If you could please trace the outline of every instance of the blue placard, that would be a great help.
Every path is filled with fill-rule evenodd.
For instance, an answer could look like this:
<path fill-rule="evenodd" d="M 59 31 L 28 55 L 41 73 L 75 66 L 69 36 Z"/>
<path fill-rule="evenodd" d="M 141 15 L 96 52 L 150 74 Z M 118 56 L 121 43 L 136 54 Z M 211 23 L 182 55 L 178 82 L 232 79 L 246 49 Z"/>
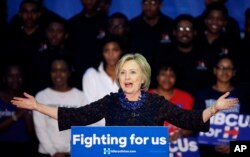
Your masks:
<path fill-rule="evenodd" d="M 80 126 L 75 126 L 71 128 L 71 157 L 78 157 L 82 156 L 87 157 L 108 157 L 136 157 L 140 156 L 151 157 L 169 157 L 169 152 L 168 131 L 167 127 L 161 126 L 157 127 L 141 126 L 107 126 L 102 127 Z"/>
<path fill-rule="evenodd" d="M 186 137 L 177 139 L 177 140 L 170 143 L 169 151 L 170 153 L 169 157 L 200 157 L 200 154 L 198 146 L 197 138 L 195 137 L 189 136 L 191 137 Z"/>
<path fill-rule="evenodd" d="M 223 144 L 229 144 L 229 141 L 242 140 L 247 141 L 245 140 L 250 140 L 249 131 L 250 133 L 250 115 L 245 115 L 234 113 L 226 113 L 220 112 L 215 115 L 215 116 L 211 118 L 210 123 L 210 128 L 209 132 L 201 132 L 199 133 L 198 142 L 202 144 L 216 145 Z"/>

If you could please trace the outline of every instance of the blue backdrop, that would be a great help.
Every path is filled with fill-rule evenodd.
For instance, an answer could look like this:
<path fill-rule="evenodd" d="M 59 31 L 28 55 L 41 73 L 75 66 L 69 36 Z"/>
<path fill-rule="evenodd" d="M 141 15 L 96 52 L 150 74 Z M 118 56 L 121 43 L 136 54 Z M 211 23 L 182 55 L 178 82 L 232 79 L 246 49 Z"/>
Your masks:
<path fill-rule="evenodd" d="M 182 13 L 188 13 L 194 16 L 198 15 L 203 11 L 204 7 L 204 0 L 163 0 L 163 6 L 162 11 L 166 14 L 173 18 Z M 47 7 L 52 10 L 56 12 L 67 19 L 77 13 L 81 11 L 82 7 L 80 1 L 81 0 L 44 0 Z M 130 19 L 134 17 L 139 14 L 140 14 L 141 10 L 141 0 L 113 0 L 110 12 L 110 14 L 114 13 L 119 11 L 125 13 L 128 17 Z M 234 17 L 239 23 L 242 30 L 244 26 L 244 12 L 246 8 L 250 7 L 250 0 L 228 0 L 227 5 L 230 15 Z M 8 0 L 8 19 L 10 20 L 13 15 L 17 13 L 21 0 Z"/>

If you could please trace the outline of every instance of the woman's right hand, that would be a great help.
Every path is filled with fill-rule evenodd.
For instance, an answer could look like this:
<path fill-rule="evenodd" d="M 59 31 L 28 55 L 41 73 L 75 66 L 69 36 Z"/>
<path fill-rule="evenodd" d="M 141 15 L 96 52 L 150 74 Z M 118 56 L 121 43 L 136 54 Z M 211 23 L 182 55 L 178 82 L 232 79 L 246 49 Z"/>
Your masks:
<path fill-rule="evenodd" d="M 19 97 L 14 97 L 11 101 L 11 103 L 18 107 L 18 108 L 22 108 L 32 110 L 37 110 L 38 106 L 38 102 L 36 100 L 33 96 L 28 94 L 29 93 L 24 93 L 25 98 Z"/>

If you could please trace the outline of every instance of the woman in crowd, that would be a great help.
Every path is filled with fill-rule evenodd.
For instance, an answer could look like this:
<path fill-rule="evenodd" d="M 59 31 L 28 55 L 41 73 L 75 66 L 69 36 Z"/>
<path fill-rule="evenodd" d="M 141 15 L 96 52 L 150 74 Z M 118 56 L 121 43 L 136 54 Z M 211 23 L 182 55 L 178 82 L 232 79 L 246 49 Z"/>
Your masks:
<path fill-rule="evenodd" d="M 85 101 L 84 96 L 82 92 L 76 88 L 71 86 L 69 81 L 71 73 L 71 65 L 65 56 L 57 56 L 52 59 L 50 66 L 50 76 L 52 84 L 51 86 L 46 88 L 42 90 L 37 93 L 36 98 L 39 102 L 46 104 L 47 106 L 58 107 L 77 107 L 85 105 Z M 34 119 L 35 129 L 37 136 L 39 140 L 39 147 L 38 151 L 40 156 L 38 157 L 65 157 L 69 156 L 70 152 L 70 130 L 66 130 L 61 132 L 60 133 L 58 128 L 57 121 L 53 119 L 38 112 L 34 111 L 33 117 Z"/>
<path fill-rule="evenodd" d="M 7 156 L 24 156 L 31 157 L 35 156 L 36 146 L 35 144 L 37 141 L 35 137 L 34 127 L 32 117 L 32 112 L 21 108 L 17 108 L 10 103 L 11 99 L 16 96 L 21 96 L 24 89 L 24 81 L 23 70 L 19 64 L 13 63 L 15 64 L 10 64 L 5 68 L 4 73 L 3 80 L 3 88 L 0 92 L 0 140 L 1 154 L 0 156 L 4 156 L 3 153 Z"/>
<path fill-rule="evenodd" d="M 199 92 L 197 93 L 199 93 L 196 98 L 195 107 L 195 108 L 199 109 L 203 109 L 212 106 L 220 96 L 222 94 L 226 92 L 230 92 L 231 93 L 227 96 L 233 98 L 239 98 L 239 102 L 235 104 L 235 106 L 229 110 L 226 110 L 222 112 L 229 113 L 237 113 L 237 114 L 241 113 L 250 114 L 250 111 L 245 104 L 247 96 L 244 96 L 244 94 L 241 90 L 234 86 L 232 80 L 233 78 L 236 74 L 236 70 L 235 65 L 231 57 L 227 56 L 221 56 L 217 61 L 214 67 L 213 72 L 216 78 L 216 80 L 215 84 L 210 87 Z M 205 145 L 201 144 L 200 147 L 201 156 L 203 157 L 220 156 L 229 156 L 230 148 L 229 150 L 229 145 L 221 145 L 215 146 Z"/>
<path fill-rule="evenodd" d="M 177 80 L 177 71 L 174 66 L 170 65 L 161 65 L 157 73 L 157 81 L 158 85 L 156 89 L 150 89 L 149 91 L 150 93 L 154 93 L 164 97 L 167 100 L 181 108 L 185 109 L 190 110 L 193 108 L 194 99 L 191 94 L 183 90 L 176 88 Z M 183 136 L 191 135 L 191 131 L 181 129 L 175 126 L 170 124 L 166 121 L 165 120 L 164 125 L 164 126 L 168 126 L 169 130 L 170 140 L 174 141 Z"/>
<path fill-rule="evenodd" d="M 115 67 L 121 56 L 123 52 L 122 50 L 122 46 L 118 39 L 116 38 L 110 37 L 105 40 L 105 41 L 103 45 L 102 56 L 103 60 L 100 64 L 98 68 L 99 69 L 96 69 L 92 67 L 88 69 L 87 70 L 83 76 L 83 78 L 82 82 L 83 88 L 82 88 L 85 94 L 87 102 L 88 103 L 94 102 L 103 97 L 111 92 L 118 92 L 119 87 L 118 86 L 115 80 L 116 79 L 115 72 Z M 105 125 L 105 121 L 103 118 L 102 120 L 92 125 L 98 125 L 103 126 Z"/>

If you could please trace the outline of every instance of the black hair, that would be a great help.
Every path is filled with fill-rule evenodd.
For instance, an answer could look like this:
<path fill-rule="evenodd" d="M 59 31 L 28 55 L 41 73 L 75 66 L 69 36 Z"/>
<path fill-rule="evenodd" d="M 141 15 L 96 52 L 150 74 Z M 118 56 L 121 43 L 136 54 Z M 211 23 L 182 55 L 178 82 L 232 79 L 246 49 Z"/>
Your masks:
<path fill-rule="evenodd" d="M 158 0 L 161 4 L 163 1 L 164 0 L 162 0 Z M 148 1 L 146 0 L 142 0 L 142 2 Z M 156 0 L 154 0 L 156 1 L 158 1 Z"/>
<path fill-rule="evenodd" d="M 13 62 L 10 62 L 4 65 L 3 66 L 1 70 L 2 71 L 1 75 L 0 88 L 0 89 L 4 89 L 8 88 L 6 82 L 5 83 L 6 79 L 6 78 L 11 68 L 16 67 L 18 68 L 22 76 L 23 80 L 23 84 L 22 86 L 24 86 L 25 82 L 25 76 L 24 69 L 21 63 L 16 61 L 11 61 Z M 24 87 L 20 87 L 22 88 Z"/>
<path fill-rule="evenodd" d="M 232 62 L 234 69 L 237 69 L 237 66 L 233 56 L 228 55 L 224 55 L 219 57 L 215 60 L 214 68 L 215 66 L 216 68 L 218 64 L 221 60 L 225 59 L 228 59 Z"/>
<path fill-rule="evenodd" d="M 43 5 L 44 1 L 45 0 L 32 0 L 35 1 L 41 6 Z"/>
<path fill-rule="evenodd" d="M 178 71 L 176 67 L 177 66 L 172 65 L 174 64 L 160 63 L 162 64 L 158 65 L 157 71 L 156 75 L 158 76 L 162 70 L 163 71 L 170 70 L 174 72 L 177 78 L 178 72 Z"/>
<path fill-rule="evenodd" d="M 213 3 L 206 8 L 204 13 L 205 17 L 209 17 L 208 16 L 211 12 L 215 10 L 218 11 L 222 12 L 223 15 L 226 20 L 228 17 L 228 10 L 224 4 L 217 2 L 215 2 Z"/>
<path fill-rule="evenodd" d="M 18 68 L 21 72 L 23 76 L 24 72 L 23 74 L 23 68 L 21 64 L 17 62 L 10 62 L 12 63 L 8 63 L 8 64 L 4 66 L 3 77 L 6 77 L 9 71 L 12 67 L 18 67 Z"/>
<path fill-rule="evenodd" d="M 110 4 L 112 3 L 112 0 L 100 0 L 100 3 L 103 2 Z"/>
<path fill-rule="evenodd" d="M 20 12 L 22 10 L 24 5 L 28 3 L 33 4 L 36 6 L 38 11 L 42 10 L 41 9 L 41 5 L 39 5 L 39 3 L 37 1 L 33 0 L 24 0 L 20 3 L 19 8 Z"/>
<path fill-rule="evenodd" d="M 157 67 L 156 76 L 157 78 L 162 70 L 163 71 L 169 70 L 173 71 L 176 77 L 175 87 L 176 85 L 177 87 L 179 83 L 178 79 L 180 75 L 179 74 L 179 69 L 172 63 L 164 63 L 166 62 L 162 63 L 164 62 L 160 63 Z"/>
<path fill-rule="evenodd" d="M 108 20 L 110 24 L 110 21 L 114 19 L 115 18 L 117 18 L 124 19 L 126 24 L 130 23 L 129 22 L 129 21 L 126 15 L 120 12 L 115 12 L 117 13 L 113 13 L 113 14 L 109 16 L 109 20 Z"/>
<path fill-rule="evenodd" d="M 124 53 L 125 46 L 123 41 L 121 37 L 114 35 L 109 35 L 107 36 L 103 39 L 102 38 L 101 45 L 101 53 L 99 53 L 99 58 L 104 61 L 103 54 L 104 51 L 103 51 L 106 44 L 112 42 L 113 42 L 117 43 L 120 48 L 122 52 L 123 55 Z M 94 68 L 98 70 L 99 62 L 98 65 L 95 65 Z M 104 62 L 103 61 L 104 67 L 106 67 L 106 63 Z"/>
<path fill-rule="evenodd" d="M 121 49 L 122 50 L 124 50 L 125 46 L 123 43 L 123 42 L 122 38 L 116 35 L 109 35 L 107 36 L 103 39 L 101 44 L 102 46 L 101 45 L 102 49 L 102 53 L 103 51 L 103 49 L 106 44 L 112 42 L 116 42 L 119 46 Z"/>
<path fill-rule="evenodd" d="M 58 53 L 56 53 L 52 56 L 51 57 L 49 61 L 49 65 L 48 69 L 50 74 L 51 72 L 52 68 L 51 70 L 52 65 L 55 61 L 59 61 L 61 60 L 65 62 L 68 68 L 70 75 L 70 77 L 68 79 L 68 85 L 71 86 L 76 86 L 74 82 L 73 83 L 74 78 L 71 77 L 74 77 L 74 71 L 75 73 L 74 68 L 72 62 L 72 60 L 68 54 L 62 54 L 61 52 L 61 55 L 58 51 Z M 48 82 L 50 87 L 54 86 L 53 85 L 53 83 L 51 79 L 50 78 L 49 82 Z"/>
<path fill-rule="evenodd" d="M 195 19 L 192 15 L 186 14 L 182 14 L 178 16 L 177 16 L 174 21 L 174 25 L 176 29 L 177 28 L 180 21 L 181 21 L 185 20 L 190 22 L 191 23 L 192 23 L 194 30 L 196 28 L 195 25 Z"/>
<path fill-rule="evenodd" d="M 67 20 L 63 19 L 65 18 L 60 17 L 56 17 L 56 18 L 51 19 L 47 25 L 46 28 L 47 28 L 53 23 L 58 23 L 63 25 L 65 32 L 68 32 L 67 25 Z"/>
<path fill-rule="evenodd" d="M 233 67 L 232 66 L 233 70 L 235 70 L 236 71 L 238 66 L 237 65 L 235 61 L 233 56 L 228 55 L 224 55 L 219 57 L 215 60 L 215 62 L 213 69 L 214 68 L 218 68 L 218 64 L 221 60 L 225 59 L 229 59 L 232 63 Z M 236 82 L 236 77 L 234 77 L 236 76 L 232 77 L 230 81 L 232 83 L 230 84 L 235 84 L 236 83 L 235 80 Z M 212 79 L 214 83 L 216 82 L 217 78 L 215 77 Z"/>
<path fill-rule="evenodd" d="M 53 63 L 54 62 L 58 60 L 63 60 L 67 65 L 70 73 L 72 72 L 74 68 L 73 67 L 72 61 L 70 57 L 69 56 L 69 55 L 61 53 L 60 55 L 60 52 L 54 52 L 56 53 L 52 55 L 49 62 L 51 64 L 49 64 L 50 66 L 49 67 L 51 72 L 51 67 Z"/>

